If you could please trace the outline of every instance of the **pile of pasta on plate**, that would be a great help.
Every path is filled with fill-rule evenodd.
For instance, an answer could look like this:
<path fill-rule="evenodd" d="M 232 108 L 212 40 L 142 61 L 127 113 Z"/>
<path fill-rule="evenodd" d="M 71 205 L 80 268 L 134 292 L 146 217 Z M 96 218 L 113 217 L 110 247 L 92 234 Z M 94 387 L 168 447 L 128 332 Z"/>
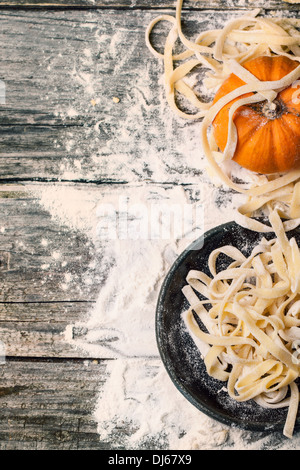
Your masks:
<path fill-rule="evenodd" d="M 165 96 L 173 112 L 181 118 L 195 121 L 199 128 L 200 146 L 207 160 L 208 172 L 213 178 L 217 177 L 225 187 L 243 194 L 245 198 L 244 203 L 237 209 L 235 220 L 239 225 L 262 234 L 261 240 L 249 256 L 245 256 L 237 247 L 227 246 L 212 250 L 208 262 L 211 275 L 195 269 L 190 271 L 183 292 L 191 306 L 183 315 L 185 324 L 203 356 L 207 372 L 210 376 L 227 383 L 228 395 L 238 402 L 254 400 L 261 406 L 271 408 L 288 407 L 284 433 L 287 437 L 292 437 L 299 404 L 299 392 L 297 384 L 300 368 L 300 251 L 295 237 L 289 237 L 288 233 L 300 225 L 300 47 L 299 18 L 262 16 L 259 9 L 255 9 L 229 21 L 221 28 L 201 31 L 193 41 L 182 30 L 182 12 L 183 0 L 177 0 L 176 16 L 161 14 L 149 24 L 146 33 L 146 42 L 153 55 L 163 61 Z M 156 50 L 151 42 L 152 31 L 159 22 L 164 22 L 169 28 L 163 52 Z M 213 94 L 210 102 L 202 98 L 186 78 L 200 70 L 204 86 Z M 232 260 L 226 269 L 217 272 L 216 265 L 218 257 L 222 252 Z M 259 212 L 267 214 L 267 222 L 257 218 Z M 265 233 L 274 233 L 273 238 L 266 240 Z M 186 107 L 177 98 L 183 97 Z M 178 41 L 182 50 L 177 51 Z"/>

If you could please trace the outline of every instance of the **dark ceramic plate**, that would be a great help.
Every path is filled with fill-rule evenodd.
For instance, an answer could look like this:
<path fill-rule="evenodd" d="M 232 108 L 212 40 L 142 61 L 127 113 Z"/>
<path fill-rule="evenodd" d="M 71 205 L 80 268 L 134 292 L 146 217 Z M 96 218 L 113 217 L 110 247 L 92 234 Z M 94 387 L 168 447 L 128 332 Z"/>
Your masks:
<path fill-rule="evenodd" d="M 262 234 L 245 229 L 233 222 L 230 222 L 210 230 L 186 249 L 175 262 L 165 279 L 160 292 L 156 313 L 156 335 L 159 351 L 164 365 L 174 384 L 185 397 L 202 412 L 215 419 L 228 425 L 235 425 L 245 429 L 256 431 L 269 431 L 282 430 L 286 419 L 287 408 L 277 409 L 266 409 L 259 406 L 252 400 L 247 402 L 239 403 L 229 397 L 227 393 L 223 388 L 227 384 L 208 376 L 205 366 L 198 350 L 186 329 L 180 314 L 188 308 L 188 304 L 181 291 L 182 287 L 186 284 L 186 277 L 190 269 L 196 269 L 209 273 L 207 266 L 208 257 L 213 249 L 226 245 L 231 245 L 237 247 L 246 255 L 250 254 L 254 246 L 258 244 L 262 237 L 273 238 L 274 234 Z M 291 232 L 289 236 L 295 235 L 299 244 L 299 231 Z M 222 262 L 226 263 L 225 254 Z"/>

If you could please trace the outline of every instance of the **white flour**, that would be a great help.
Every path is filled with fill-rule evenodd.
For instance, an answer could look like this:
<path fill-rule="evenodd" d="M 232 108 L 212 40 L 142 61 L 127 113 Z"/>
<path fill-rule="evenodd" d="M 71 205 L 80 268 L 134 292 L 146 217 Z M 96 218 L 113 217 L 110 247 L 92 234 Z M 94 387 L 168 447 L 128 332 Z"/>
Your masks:
<path fill-rule="evenodd" d="M 124 360 L 117 359 L 108 365 L 109 378 L 99 398 L 95 416 L 98 420 L 100 437 L 104 441 L 114 435 L 115 448 L 121 448 L 134 449 L 144 447 L 150 449 L 164 448 L 175 450 L 266 450 L 270 449 L 285 450 L 291 450 L 299 448 L 299 436 L 290 441 L 282 437 L 280 433 L 266 435 L 226 426 L 208 417 L 199 411 L 183 397 L 170 380 L 159 360 L 136 359 Z M 116 430 L 120 425 L 128 428 L 130 433 L 128 437 L 121 436 L 116 438 Z"/>
<path fill-rule="evenodd" d="M 80 230 L 90 237 L 103 255 L 103 261 L 99 269 L 108 273 L 107 277 L 89 321 L 83 325 L 89 330 L 81 342 L 79 338 L 76 343 L 89 351 L 93 357 L 125 357 L 158 356 L 154 332 L 154 314 L 159 289 L 162 281 L 178 255 L 207 228 L 215 225 L 216 212 L 212 210 L 213 201 L 209 202 L 207 190 L 205 197 L 192 187 L 152 185 L 110 186 L 102 188 L 100 193 L 97 188 L 83 189 L 65 185 L 39 186 L 33 189 L 40 201 L 56 220 L 72 229 Z M 226 204 L 217 212 L 220 218 L 225 211 Z M 177 222 L 177 234 L 172 224 Z M 185 212 L 189 217 L 182 221 Z M 210 190 L 209 198 L 214 194 Z M 120 314 L 124 320 L 120 322 Z M 158 207 L 160 212 L 155 212 Z"/>
<path fill-rule="evenodd" d="M 101 193 L 95 188 L 83 189 L 67 185 L 39 186 L 31 188 L 45 208 L 49 211 L 55 220 L 65 226 L 86 233 L 103 254 L 103 263 L 98 269 L 107 271 L 107 278 L 88 320 L 69 326 L 66 331 L 66 340 L 92 357 L 107 358 L 107 379 L 99 394 L 94 416 L 97 421 L 100 439 L 104 442 L 114 442 L 115 448 L 162 448 L 177 450 L 202 449 L 238 449 L 291 448 L 297 447 L 298 438 L 288 441 L 279 434 L 265 436 L 225 426 L 207 417 L 188 402 L 174 386 L 163 366 L 157 350 L 155 335 L 155 311 L 158 293 L 164 277 L 177 256 L 201 233 L 219 223 L 231 220 L 237 201 L 224 198 L 221 208 L 215 205 L 215 189 L 207 184 L 200 193 L 195 189 L 179 187 L 140 184 L 142 185 L 116 186 L 101 188 Z M 102 204 L 109 204 L 119 210 L 125 195 L 133 217 L 134 209 L 143 208 L 149 211 L 155 201 L 166 202 L 183 206 L 192 202 L 196 196 L 204 206 L 204 225 L 185 238 L 163 240 L 131 239 L 99 240 L 99 224 Z M 134 227 L 143 236 L 141 219 L 132 217 L 127 231 Z M 72 334 L 73 328 L 85 328 L 86 334 L 73 339 Z M 128 436 L 118 433 L 118 427 L 128 428 Z"/>
<path fill-rule="evenodd" d="M 34 186 L 32 191 L 56 222 L 83 233 L 90 238 L 103 257 L 98 270 L 105 273 L 105 281 L 89 319 L 70 326 L 66 331 L 66 341 L 83 350 L 92 357 L 107 358 L 107 379 L 99 394 L 95 412 L 100 438 L 104 442 L 114 442 L 115 447 L 131 449 L 146 447 L 180 450 L 201 449 L 291 449 L 299 447 L 299 438 L 288 441 L 279 434 L 265 436 L 225 426 L 207 417 L 190 404 L 173 385 L 160 360 L 155 340 L 155 308 L 161 283 L 175 259 L 190 243 L 206 230 L 234 219 L 235 211 L 242 197 L 212 185 L 205 171 L 206 164 L 199 150 L 198 126 L 176 120 L 166 105 L 162 94 L 157 98 L 158 85 L 155 81 L 155 92 L 149 87 L 151 70 L 142 60 L 127 96 L 127 109 L 121 108 L 119 121 L 109 106 L 120 106 L 104 95 L 100 101 L 94 96 L 96 73 L 78 73 L 75 68 L 70 73 L 70 79 L 82 86 L 83 107 L 93 99 L 105 108 L 107 119 L 97 121 L 93 127 L 85 130 L 84 144 L 90 163 L 104 162 L 106 174 L 116 175 L 130 184 L 75 187 L 65 184 Z M 151 208 L 156 204 L 180 208 L 203 205 L 204 219 L 198 225 L 185 227 L 180 236 L 171 231 L 170 238 L 149 238 L 149 232 L 168 227 L 164 215 L 156 220 L 151 218 Z M 71 164 L 66 157 L 60 168 L 62 179 L 94 176 L 84 170 L 84 158 L 80 159 L 79 151 L 82 143 L 75 133 L 70 132 L 66 137 L 65 147 L 70 155 L 77 157 Z M 99 33 L 95 38 L 98 46 L 103 42 L 113 61 L 124 39 L 121 31 L 109 39 Z M 162 123 L 160 128 L 143 128 L 144 118 L 158 111 Z M 94 65 L 91 51 L 85 48 L 83 56 L 77 60 L 91 69 Z M 102 148 L 98 149 L 97 136 L 105 134 L 105 125 L 113 129 Z M 65 110 L 65 118 L 75 117 L 82 107 L 75 105 Z M 120 69 L 113 72 L 120 73 L 126 69 L 126 57 L 116 63 Z M 73 340 L 73 328 L 83 329 L 85 334 Z M 156 142 L 166 140 L 168 151 L 156 147 Z M 118 428 L 128 428 L 128 436 L 118 434 Z M 130 217 L 125 221 L 127 203 Z M 67 285 L 73 279 L 66 277 L 64 281 Z M 165 184 L 175 182 L 177 186 Z M 155 100 L 161 104 L 152 105 Z"/>
<path fill-rule="evenodd" d="M 160 360 L 153 360 L 134 359 L 113 361 L 108 367 L 110 375 L 110 386 L 106 385 L 99 401 L 96 415 L 99 422 L 105 424 L 100 427 L 100 436 L 104 441 L 112 435 L 121 418 L 133 432 L 127 440 L 123 438 L 116 446 L 124 445 L 128 448 L 134 448 L 145 445 L 151 448 L 156 448 L 165 445 L 172 449 L 202 449 L 221 446 L 227 441 L 229 434 L 227 429 L 198 412 L 192 405 L 188 403 L 174 387 L 161 364 Z M 120 415 L 116 414 L 116 410 L 122 410 Z"/>

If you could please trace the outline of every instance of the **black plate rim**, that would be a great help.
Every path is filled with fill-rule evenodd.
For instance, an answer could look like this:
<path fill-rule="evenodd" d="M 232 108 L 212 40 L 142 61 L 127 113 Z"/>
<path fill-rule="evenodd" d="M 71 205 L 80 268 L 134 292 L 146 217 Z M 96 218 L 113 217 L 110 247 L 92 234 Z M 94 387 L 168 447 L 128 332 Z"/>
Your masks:
<path fill-rule="evenodd" d="M 174 274 L 178 268 L 187 258 L 191 250 L 193 250 L 198 246 L 202 247 L 206 237 L 210 238 L 222 230 L 239 225 L 234 220 L 215 227 L 207 231 L 194 241 L 178 256 L 165 277 L 159 292 L 155 315 L 155 331 L 158 350 L 164 366 L 171 380 L 179 392 L 193 405 L 201 412 L 217 421 L 229 426 L 234 426 L 246 430 L 260 432 L 282 431 L 284 425 L 282 422 L 272 423 L 256 423 L 243 421 L 236 417 L 229 418 L 225 413 L 217 412 L 212 408 L 197 398 L 188 390 L 184 386 L 178 379 L 162 346 L 161 335 L 161 319 L 164 295 L 173 279 Z M 297 421 L 294 429 L 299 426 L 299 422 Z"/>

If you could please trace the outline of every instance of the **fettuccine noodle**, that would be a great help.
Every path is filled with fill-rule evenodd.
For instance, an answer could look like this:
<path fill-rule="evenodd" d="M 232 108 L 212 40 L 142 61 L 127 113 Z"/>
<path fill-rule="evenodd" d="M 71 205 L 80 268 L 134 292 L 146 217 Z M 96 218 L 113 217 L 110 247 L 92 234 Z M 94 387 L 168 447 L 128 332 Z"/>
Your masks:
<path fill-rule="evenodd" d="M 153 54 L 164 62 L 164 81 L 167 100 L 172 110 L 180 117 L 191 120 L 202 119 L 201 132 L 202 146 L 211 170 L 225 185 L 245 195 L 245 203 L 238 208 L 236 220 L 240 225 L 255 231 L 266 232 L 273 231 L 268 225 L 258 221 L 253 218 L 257 211 L 267 208 L 269 212 L 276 207 L 284 220 L 285 230 L 291 230 L 300 224 L 300 178 L 300 169 L 284 174 L 268 176 L 246 172 L 251 182 L 237 185 L 224 169 L 233 157 L 237 142 L 237 135 L 233 120 L 234 111 L 243 105 L 262 101 L 268 99 L 270 103 L 276 98 L 278 91 L 290 86 L 295 86 L 295 99 L 299 99 L 300 65 L 288 75 L 277 81 L 260 81 L 249 72 L 243 68 L 242 63 L 263 55 L 284 55 L 300 63 L 300 34 L 297 28 L 300 20 L 283 18 L 258 18 L 259 10 L 254 10 L 239 18 L 231 19 L 223 29 L 203 31 L 194 42 L 186 38 L 182 31 L 181 16 L 183 0 L 177 0 L 176 17 L 169 15 L 162 15 L 154 19 L 149 25 L 146 32 L 146 43 Z M 246 83 L 222 98 L 213 105 L 200 99 L 194 91 L 186 82 L 185 77 L 197 67 L 203 67 L 206 71 L 205 85 L 209 88 L 216 88 L 233 72 Z M 218 148 L 210 131 L 212 122 L 222 107 L 236 98 L 240 98 L 230 109 L 227 146 L 223 154 Z M 151 45 L 150 36 L 155 25 L 163 20 L 170 23 L 171 28 L 166 40 L 163 54 L 159 52 Z M 176 97 L 178 92 L 192 105 L 198 110 L 194 113 L 189 113 L 179 108 Z M 179 39 L 186 49 L 179 54 L 173 54 L 175 43 Z M 255 92 L 248 98 L 242 97 L 248 92 Z"/>
<path fill-rule="evenodd" d="M 300 225 L 300 169 L 272 176 L 246 172 L 251 182 L 237 183 L 228 172 L 228 166 L 233 158 L 237 142 L 237 134 L 233 119 L 235 111 L 241 106 L 268 100 L 271 105 L 279 91 L 291 86 L 295 88 L 294 100 L 300 100 L 300 65 L 279 81 L 260 81 L 243 67 L 244 62 L 262 56 L 283 55 L 300 62 L 300 19 L 258 17 L 259 10 L 255 10 L 228 22 L 223 29 L 203 31 L 193 42 L 182 32 L 181 17 L 183 0 L 177 0 L 176 16 L 162 15 L 154 19 L 149 25 L 146 32 L 146 42 L 151 52 L 164 63 L 164 82 L 167 101 L 173 111 L 182 118 L 192 120 L 201 119 L 201 136 L 202 146 L 211 170 L 228 187 L 245 195 L 245 203 L 237 209 L 236 223 L 249 229 L 264 233 L 269 232 L 275 233 L 275 238 L 267 241 L 264 237 L 248 258 L 234 246 L 226 246 L 212 251 L 208 261 L 211 277 L 197 270 L 190 271 L 183 292 L 191 307 L 182 316 L 191 336 L 201 352 L 209 375 L 226 383 L 229 396 L 237 401 L 255 400 L 259 405 L 269 408 L 289 407 L 283 433 L 288 437 L 292 437 L 299 405 L 299 391 L 296 382 L 300 369 L 300 251 L 294 237 L 289 240 L 286 233 Z M 224 96 L 215 103 L 202 101 L 185 79 L 194 69 L 201 67 L 205 70 L 204 83 L 208 89 L 217 89 L 231 73 L 236 74 L 245 84 Z M 214 119 L 221 109 L 236 98 L 235 103 L 230 107 L 227 144 L 223 153 L 219 150 L 210 131 Z M 161 21 L 169 23 L 170 27 L 163 53 L 156 50 L 150 40 L 152 29 Z M 228 268 L 220 272 L 216 271 L 217 259 L 221 253 L 233 259 Z M 193 114 L 178 107 L 177 94 L 181 95 L 197 110 Z M 267 208 L 271 226 L 255 219 L 256 212 Z M 179 39 L 185 48 L 183 52 L 174 55 L 175 43 Z"/>
<path fill-rule="evenodd" d="M 209 375 L 226 383 L 229 396 L 239 402 L 254 399 L 259 405 L 269 408 L 289 407 L 283 432 L 285 436 L 292 438 L 299 402 L 299 391 L 295 382 L 300 372 L 300 251 L 294 238 L 288 239 L 281 220 L 277 212 L 273 210 L 270 215 L 270 221 L 276 237 L 268 241 L 264 237 L 248 257 L 232 245 L 216 249 L 210 255 L 208 261 L 211 277 L 197 270 L 190 271 L 187 277 L 187 285 L 183 288 L 183 292 L 190 305 L 189 309 L 183 313 L 183 319 L 191 335 L 202 354 Z M 232 259 L 227 269 L 217 272 L 217 259 L 221 253 Z M 198 324 L 197 319 L 203 324 Z"/>

